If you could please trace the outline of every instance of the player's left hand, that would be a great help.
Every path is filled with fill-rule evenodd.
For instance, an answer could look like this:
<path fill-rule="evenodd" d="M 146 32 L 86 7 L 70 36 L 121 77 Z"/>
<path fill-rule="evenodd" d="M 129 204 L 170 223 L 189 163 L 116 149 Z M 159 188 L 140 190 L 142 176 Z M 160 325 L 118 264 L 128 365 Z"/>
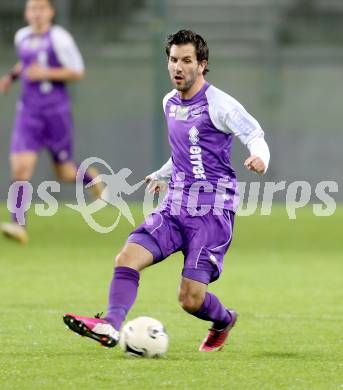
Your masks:
<path fill-rule="evenodd" d="M 155 193 L 164 192 L 166 191 L 168 187 L 168 183 L 165 182 L 161 180 L 157 180 L 152 177 L 154 176 L 149 175 L 147 176 L 146 176 L 144 180 L 148 184 L 147 188 L 149 193 Z"/>
<path fill-rule="evenodd" d="M 36 63 L 35 63 L 26 69 L 25 76 L 31 81 L 39 81 L 48 80 L 48 69 L 41 66 Z"/>
<path fill-rule="evenodd" d="M 252 155 L 245 161 L 244 165 L 247 169 L 252 171 L 261 175 L 265 172 L 266 168 L 264 163 L 260 157 L 253 155 Z"/>

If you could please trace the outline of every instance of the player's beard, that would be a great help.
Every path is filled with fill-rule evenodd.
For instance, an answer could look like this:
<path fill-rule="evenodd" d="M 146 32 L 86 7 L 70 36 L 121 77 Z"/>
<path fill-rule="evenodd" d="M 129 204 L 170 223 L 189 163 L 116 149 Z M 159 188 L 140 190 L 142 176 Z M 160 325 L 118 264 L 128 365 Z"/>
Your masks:
<path fill-rule="evenodd" d="M 183 92 L 187 92 L 193 85 L 196 81 L 197 77 L 197 70 L 196 70 L 190 74 L 189 77 L 185 77 L 184 79 L 184 83 L 183 85 L 179 85 L 174 82 L 175 87 L 178 91 Z"/>

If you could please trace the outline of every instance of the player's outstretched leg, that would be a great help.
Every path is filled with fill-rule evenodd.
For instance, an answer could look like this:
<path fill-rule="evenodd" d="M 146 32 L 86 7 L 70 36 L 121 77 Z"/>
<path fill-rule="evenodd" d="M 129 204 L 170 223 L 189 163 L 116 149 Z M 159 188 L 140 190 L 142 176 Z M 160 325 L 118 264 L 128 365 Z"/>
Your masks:
<path fill-rule="evenodd" d="M 237 314 L 234 310 L 225 308 L 214 294 L 207 292 L 207 285 L 197 281 L 186 278 L 182 278 L 179 294 L 179 300 L 184 310 L 198 318 L 203 320 L 212 322 L 212 326 L 209 330 L 208 334 L 200 346 L 199 351 L 205 352 L 221 350 L 224 346 L 231 330 L 234 326 L 237 320 Z"/>
<path fill-rule="evenodd" d="M 139 272 L 128 267 L 116 266 L 110 288 L 108 310 L 104 318 L 97 316 L 93 318 L 77 316 L 72 314 L 66 314 L 63 318 L 66 325 L 73 331 L 83 336 L 91 338 L 108 347 L 113 347 L 119 342 L 119 332 L 122 324 L 126 317 L 127 313 L 135 302 L 139 281 Z"/>
<path fill-rule="evenodd" d="M 83 336 L 91 338 L 108 347 L 113 347 L 119 342 L 119 332 L 122 324 L 125 319 L 128 312 L 133 305 L 136 299 L 140 276 L 139 271 L 153 263 L 153 257 L 151 253 L 142 246 L 132 243 L 128 243 L 116 258 L 116 266 L 113 278 L 110 285 L 108 311 L 102 319 L 99 315 L 94 318 L 78 316 L 73 314 L 68 314 L 64 315 L 63 319 L 66 325 L 73 331 Z"/>
<path fill-rule="evenodd" d="M 63 320 L 65 324 L 69 327 L 69 329 L 82 336 L 88 337 L 97 341 L 104 346 L 110 348 L 116 346 L 119 340 L 119 332 L 110 324 L 105 320 L 99 317 L 101 316 L 97 314 L 94 318 L 78 316 L 74 314 L 68 313 L 63 316 Z"/>

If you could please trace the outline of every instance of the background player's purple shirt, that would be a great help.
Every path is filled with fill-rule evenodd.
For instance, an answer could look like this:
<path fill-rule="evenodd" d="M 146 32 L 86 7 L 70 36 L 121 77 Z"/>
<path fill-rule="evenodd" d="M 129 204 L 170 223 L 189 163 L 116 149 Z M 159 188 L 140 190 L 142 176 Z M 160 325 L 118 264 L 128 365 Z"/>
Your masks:
<path fill-rule="evenodd" d="M 199 185 L 198 205 L 214 205 L 222 196 L 221 206 L 235 212 L 239 202 L 236 175 L 231 162 L 231 152 L 233 135 L 238 136 L 243 143 L 249 147 L 249 143 L 257 138 L 264 138 L 264 133 L 257 121 L 250 115 L 246 111 L 242 105 L 229 95 L 206 83 L 201 90 L 189 100 L 181 99 L 179 93 L 175 90 L 166 95 L 163 102 L 168 128 L 169 140 L 171 147 L 173 168 L 171 180 L 169 184 L 169 200 L 176 186 L 180 186 L 178 177 L 181 172 L 185 174 L 182 201 L 182 205 L 187 207 L 191 188 Z M 224 181 L 228 188 L 216 196 L 219 180 Z M 202 183 L 207 188 L 201 188 Z M 210 190 L 212 185 L 214 190 Z"/>
<path fill-rule="evenodd" d="M 46 33 L 39 35 L 33 33 L 31 27 L 26 27 L 21 29 L 16 33 L 15 40 L 15 44 L 19 60 L 22 64 L 21 83 L 22 81 L 21 102 L 28 108 L 41 108 L 69 103 L 69 96 L 64 82 L 52 82 L 48 81 L 38 82 L 32 82 L 25 77 L 25 70 L 31 65 L 36 63 L 44 67 L 54 67 L 52 68 L 65 67 L 80 72 L 84 70 L 84 64 L 80 53 L 72 37 L 66 30 L 59 26 L 52 26 Z"/>

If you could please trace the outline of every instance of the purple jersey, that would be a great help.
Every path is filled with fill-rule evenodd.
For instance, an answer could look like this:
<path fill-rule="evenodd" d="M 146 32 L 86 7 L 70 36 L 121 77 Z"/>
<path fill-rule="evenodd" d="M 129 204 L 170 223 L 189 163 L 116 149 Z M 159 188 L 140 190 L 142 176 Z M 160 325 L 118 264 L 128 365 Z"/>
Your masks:
<path fill-rule="evenodd" d="M 201 90 L 190 100 L 181 99 L 179 93 L 175 90 L 166 95 L 163 102 L 169 133 L 169 140 L 172 151 L 172 158 L 159 170 L 150 175 L 155 180 L 163 180 L 170 179 L 168 194 L 161 206 L 148 216 L 143 224 L 130 234 L 127 242 L 139 244 L 152 253 L 154 262 L 158 262 L 178 251 L 182 251 L 184 255 L 183 277 L 207 284 L 217 279 L 223 268 L 224 257 L 231 244 L 235 209 L 238 203 L 236 175 L 231 163 L 231 149 L 234 134 L 249 148 L 251 154 L 258 155 L 265 145 L 264 134 L 258 122 L 246 112 L 243 106 L 230 96 L 205 82 Z M 269 150 L 265 155 L 266 167 L 269 161 Z"/>
<path fill-rule="evenodd" d="M 53 26 L 46 33 L 39 35 L 33 33 L 31 27 L 27 27 L 18 31 L 15 37 L 15 42 L 19 58 L 22 65 L 21 79 L 22 85 L 21 97 L 17 109 L 11 145 L 11 153 L 20 153 L 30 151 L 37 152 L 46 147 L 50 152 L 55 163 L 62 163 L 73 159 L 73 125 L 69 98 L 65 83 L 48 81 L 32 82 L 25 77 L 25 70 L 35 62 L 44 67 L 65 67 L 80 72 L 84 70 L 83 60 L 78 49 L 69 33 L 61 27 Z"/>
<path fill-rule="evenodd" d="M 36 63 L 41 66 L 51 68 L 66 67 L 80 72 L 84 70 L 83 60 L 77 47 L 72 37 L 66 30 L 59 26 L 52 26 L 46 33 L 39 35 L 32 32 L 31 26 L 20 29 L 16 34 L 15 39 L 15 43 L 19 60 L 22 65 L 21 80 L 22 84 L 21 99 L 21 103 L 30 108 L 44 108 L 69 103 L 69 97 L 64 83 L 47 81 L 33 82 L 29 80 L 25 77 L 25 70 L 31 65 Z"/>
<path fill-rule="evenodd" d="M 236 175 L 231 162 L 231 152 L 233 135 L 237 135 L 245 145 L 249 146 L 249 142 L 255 139 L 264 137 L 263 131 L 257 121 L 247 113 L 243 106 L 230 96 L 205 82 L 201 90 L 189 100 L 181 99 L 179 93 L 175 90 L 166 95 L 163 104 L 168 127 L 169 139 L 172 151 L 172 160 L 173 168 L 171 180 L 169 186 L 170 191 L 169 196 L 169 201 L 176 187 L 182 186 L 182 206 L 190 205 L 190 197 L 194 198 L 196 206 L 215 204 L 233 211 L 237 208 L 238 202 Z"/>

